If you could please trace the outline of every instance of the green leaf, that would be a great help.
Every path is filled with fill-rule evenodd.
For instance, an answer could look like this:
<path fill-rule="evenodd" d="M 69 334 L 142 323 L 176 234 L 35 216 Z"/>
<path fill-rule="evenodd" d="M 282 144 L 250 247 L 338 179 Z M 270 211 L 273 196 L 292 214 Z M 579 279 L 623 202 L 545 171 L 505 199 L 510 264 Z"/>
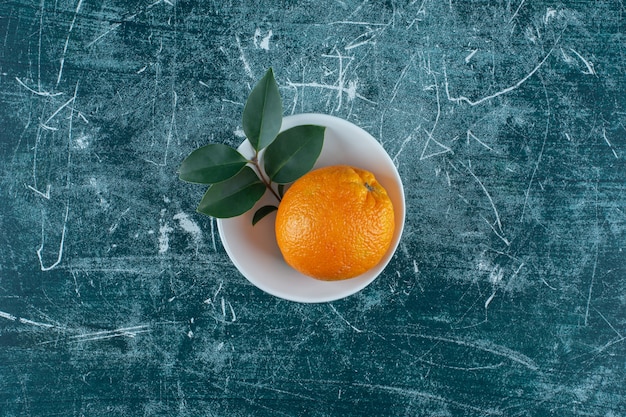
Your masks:
<path fill-rule="evenodd" d="M 224 181 L 211 185 L 204 195 L 197 209 L 198 212 L 211 216 L 219 218 L 225 218 L 234 217 L 242 214 L 251 209 L 254 205 L 265 193 L 266 187 L 250 166 L 246 166 L 236 175 Z"/>
<path fill-rule="evenodd" d="M 281 199 L 284 197 L 285 188 L 285 184 L 278 184 L 277 188 L 278 194 Z"/>
<path fill-rule="evenodd" d="M 246 165 L 247 159 L 236 150 L 224 144 L 209 144 L 195 150 L 184 159 L 179 170 L 179 178 L 184 181 L 203 184 L 211 184 L 223 181 L 234 176 Z"/>
<path fill-rule="evenodd" d="M 277 84 L 274 78 L 272 67 L 270 68 L 259 82 L 255 86 L 249 96 L 244 107 L 243 114 L 243 129 L 247 137 L 254 149 L 258 151 L 269 145 L 276 137 L 281 127 L 282 121 L 282 102 Z"/>
<path fill-rule="evenodd" d="M 265 171 L 272 181 L 282 184 L 292 182 L 311 170 L 313 166 L 320 154 L 323 146 L 325 127 L 313 125 L 300 125 L 287 130 L 279 134 L 275 141 L 265 150 L 264 157 L 264 165 Z"/>
<path fill-rule="evenodd" d="M 277 210 L 279 208 L 278 207 L 270 205 L 266 205 L 258 209 L 255 213 L 252 220 L 252 224 L 253 226 L 257 224 L 260 220 L 269 214 Z"/>

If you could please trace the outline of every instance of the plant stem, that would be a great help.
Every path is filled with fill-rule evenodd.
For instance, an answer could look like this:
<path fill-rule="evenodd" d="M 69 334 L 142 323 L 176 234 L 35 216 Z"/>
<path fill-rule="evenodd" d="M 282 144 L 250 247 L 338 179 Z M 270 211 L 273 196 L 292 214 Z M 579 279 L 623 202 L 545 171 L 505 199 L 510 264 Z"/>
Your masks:
<path fill-rule="evenodd" d="M 281 200 L 280 196 L 273 190 L 271 179 L 267 179 L 263 174 L 259 164 L 258 154 L 257 150 L 254 157 L 249 161 L 255 168 L 260 179 L 275 197 L 276 197 L 279 203 Z"/>

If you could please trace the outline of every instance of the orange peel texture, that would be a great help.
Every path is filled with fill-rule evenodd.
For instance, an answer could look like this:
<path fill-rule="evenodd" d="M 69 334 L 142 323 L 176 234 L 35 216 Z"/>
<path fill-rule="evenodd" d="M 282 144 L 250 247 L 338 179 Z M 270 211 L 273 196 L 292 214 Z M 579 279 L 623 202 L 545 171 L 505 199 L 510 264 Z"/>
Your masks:
<path fill-rule="evenodd" d="M 395 226 L 393 205 L 386 191 L 369 171 L 345 165 L 339 165 L 316 169 L 304 175 L 291 185 L 285 194 L 278 208 L 275 227 L 277 242 L 285 261 L 292 267 L 303 274 L 322 280 L 341 280 L 355 277 L 369 270 L 378 264 L 387 252 L 392 240 Z"/>

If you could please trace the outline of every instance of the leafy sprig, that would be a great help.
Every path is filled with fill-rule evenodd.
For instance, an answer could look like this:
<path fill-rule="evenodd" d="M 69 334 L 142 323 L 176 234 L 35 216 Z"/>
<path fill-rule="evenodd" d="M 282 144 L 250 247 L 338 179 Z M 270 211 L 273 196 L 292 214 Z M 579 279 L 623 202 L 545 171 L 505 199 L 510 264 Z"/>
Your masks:
<path fill-rule="evenodd" d="M 226 218 L 238 216 L 253 208 L 268 190 L 273 194 L 277 201 L 276 205 L 267 205 L 257 209 L 251 222 L 255 224 L 264 217 L 277 209 L 282 197 L 285 184 L 289 184 L 311 170 L 322 150 L 325 127 L 313 125 L 300 125 L 280 132 L 283 116 L 282 101 L 272 68 L 270 68 L 252 90 L 244 107 L 242 119 L 243 130 L 255 154 L 250 158 L 245 157 L 236 149 L 224 144 L 218 143 L 209 144 L 196 149 L 182 161 L 179 171 L 179 178 L 186 182 L 209 185 L 197 208 L 198 212 L 218 218 Z"/>

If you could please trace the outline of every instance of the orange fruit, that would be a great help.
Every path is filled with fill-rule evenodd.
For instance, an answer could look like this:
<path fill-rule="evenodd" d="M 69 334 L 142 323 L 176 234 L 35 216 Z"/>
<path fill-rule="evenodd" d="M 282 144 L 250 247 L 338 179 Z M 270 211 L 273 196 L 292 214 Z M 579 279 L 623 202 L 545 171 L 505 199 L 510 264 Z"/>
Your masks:
<path fill-rule="evenodd" d="M 293 268 L 306 275 L 323 280 L 338 280 L 356 277 L 377 265 L 386 253 L 391 243 L 395 227 L 393 205 L 386 191 L 377 181 L 371 172 L 350 166 L 341 165 L 320 168 L 307 173 L 292 184 L 286 192 L 278 208 L 275 226 L 277 243 L 286 262 Z"/>

